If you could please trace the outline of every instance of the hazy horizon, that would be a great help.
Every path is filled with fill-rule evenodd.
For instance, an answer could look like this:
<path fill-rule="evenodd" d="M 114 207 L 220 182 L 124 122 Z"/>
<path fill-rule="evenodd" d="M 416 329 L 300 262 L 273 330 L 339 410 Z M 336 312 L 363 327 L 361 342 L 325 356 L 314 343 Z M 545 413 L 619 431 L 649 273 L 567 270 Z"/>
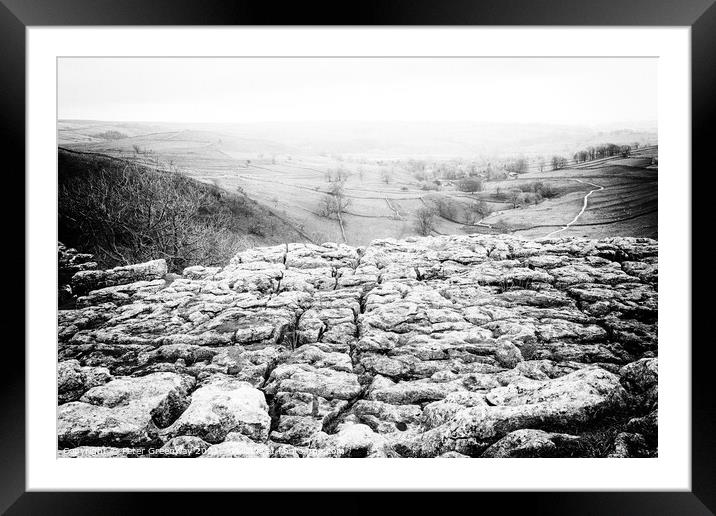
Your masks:
<path fill-rule="evenodd" d="M 203 125 L 215 127 L 259 126 L 276 124 L 305 125 L 311 124 L 320 125 L 335 124 L 339 125 L 380 124 L 390 125 L 403 124 L 410 125 L 433 124 L 460 125 L 523 126 L 540 126 L 558 128 L 583 128 L 609 130 L 630 129 L 629 125 L 639 129 L 650 128 L 656 129 L 658 125 L 658 119 L 628 120 L 589 124 L 585 123 L 510 122 L 471 120 L 433 120 L 427 119 L 405 120 L 354 120 L 348 119 L 326 120 L 314 120 L 310 119 L 302 120 L 266 120 L 247 122 L 234 122 L 228 121 L 218 122 L 203 120 L 191 120 L 125 119 L 58 117 L 58 122 L 89 122 L 127 124 L 148 124 L 186 126 L 198 126 Z"/>
<path fill-rule="evenodd" d="M 638 124 L 657 123 L 656 60 L 647 58 L 226 58 L 61 58 L 58 62 L 58 119 L 120 122 L 248 125 L 283 123 L 416 123 L 509 124 L 614 128 Z"/>

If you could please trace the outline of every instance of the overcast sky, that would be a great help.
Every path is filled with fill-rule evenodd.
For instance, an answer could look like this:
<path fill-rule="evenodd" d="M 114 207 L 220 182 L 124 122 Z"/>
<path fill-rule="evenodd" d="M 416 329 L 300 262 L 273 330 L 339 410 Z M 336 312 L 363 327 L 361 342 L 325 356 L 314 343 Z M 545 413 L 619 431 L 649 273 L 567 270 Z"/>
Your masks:
<path fill-rule="evenodd" d="M 420 120 L 539 123 L 562 123 L 584 125 L 657 120 L 657 61 L 649 58 L 522 58 L 518 59 L 438 58 L 427 59 L 385 58 L 337 59 L 309 58 L 60 58 L 58 64 L 58 118 L 124 121 L 207 122 L 311 121 L 334 120 L 405 121 Z"/>

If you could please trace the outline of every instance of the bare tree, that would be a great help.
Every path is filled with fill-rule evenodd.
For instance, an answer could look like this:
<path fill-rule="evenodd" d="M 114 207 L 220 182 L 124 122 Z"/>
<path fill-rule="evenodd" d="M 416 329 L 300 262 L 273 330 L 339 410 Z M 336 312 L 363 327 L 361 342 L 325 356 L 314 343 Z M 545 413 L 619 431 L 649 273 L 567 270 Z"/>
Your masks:
<path fill-rule="evenodd" d="M 528 164 L 526 158 L 520 158 L 508 163 L 505 168 L 509 171 L 514 173 L 521 174 L 527 172 L 528 168 Z"/>
<path fill-rule="evenodd" d="M 415 217 L 415 228 L 419 235 L 428 236 L 434 230 L 435 222 L 435 210 L 427 207 L 422 207 L 417 210 Z"/>
<path fill-rule="evenodd" d="M 427 197 L 435 214 L 445 219 L 457 222 L 458 214 L 456 203 L 451 197 L 438 194 L 434 194 Z"/>
<path fill-rule="evenodd" d="M 521 189 L 517 188 L 513 188 L 509 190 L 509 199 L 513 206 L 513 208 L 517 208 L 524 200 L 524 195 Z"/>
<path fill-rule="evenodd" d="M 58 200 L 62 223 L 81 238 L 83 248 L 90 249 L 109 265 L 133 263 L 161 257 L 167 259 L 171 270 L 180 270 L 189 265 L 222 263 L 234 254 L 242 234 L 261 225 L 261 232 L 265 232 L 267 221 L 240 197 L 221 190 L 215 186 L 199 183 L 183 175 L 94 158 L 98 168 L 96 172 L 63 178 L 59 186 Z"/>
<path fill-rule="evenodd" d="M 392 180 L 392 171 L 386 168 L 382 168 L 381 171 L 381 177 L 382 181 L 386 184 L 389 184 Z"/>
<path fill-rule="evenodd" d="M 467 206 L 465 213 L 465 219 L 468 224 L 473 224 L 481 220 L 490 214 L 491 212 L 487 205 L 484 201 L 475 201 Z"/>
<path fill-rule="evenodd" d="M 340 218 L 341 214 L 351 205 L 351 199 L 345 195 L 343 182 L 338 181 L 332 183 L 328 193 L 322 198 L 320 207 L 319 208 L 319 215 L 328 218 L 335 216 L 336 218 Z"/>
<path fill-rule="evenodd" d="M 575 153 L 573 156 L 575 163 L 585 162 L 589 159 L 589 154 L 587 150 L 583 150 Z"/>
<path fill-rule="evenodd" d="M 566 158 L 565 158 L 561 156 L 553 156 L 552 159 L 552 169 L 555 170 L 561 169 L 566 167 L 567 162 Z"/>
<path fill-rule="evenodd" d="M 340 165 L 336 171 L 336 180 L 339 182 L 344 183 L 348 180 L 351 175 L 351 172 L 347 169 Z"/>

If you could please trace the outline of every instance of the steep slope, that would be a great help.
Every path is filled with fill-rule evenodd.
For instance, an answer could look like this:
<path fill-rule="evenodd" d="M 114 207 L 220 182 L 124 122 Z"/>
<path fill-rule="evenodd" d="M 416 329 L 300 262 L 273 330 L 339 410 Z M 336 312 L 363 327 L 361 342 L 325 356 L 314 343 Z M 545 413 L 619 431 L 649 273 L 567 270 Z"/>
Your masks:
<path fill-rule="evenodd" d="M 238 251 L 262 245 L 307 241 L 297 230 L 261 205 L 239 192 L 231 193 L 209 184 L 202 183 L 178 173 L 138 164 L 133 161 L 89 153 L 81 153 L 58 149 L 58 224 L 59 240 L 68 245 L 93 254 L 100 265 L 106 267 L 129 264 L 159 257 L 166 259 L 171 271 L 179 272 L 185 267 L 201 263 L 207 265 L 225 263 Z"/>
<path fill-rule="evenodd" d="M 513 237 L 472 235 L 375 241 L 364 249 L 328 243 L 321 246 L 298 244 L 251 249 L 237 254 L 226 267 L 189 267 L 173 283 L 161 278 L 161 262 L 110 271 L 79 271 L 71 282 L 82 294 L 75 309 L 59 312 L 59 448 L 62 457 L 143 455 L 161 446 L 160 456 L 257 457 L 377 457 L 652 456 L 656 454 L 657 390 L 657 242 L 648 239 L 614 238 L 599 240 L 557 238 L 532 241 Z"/>

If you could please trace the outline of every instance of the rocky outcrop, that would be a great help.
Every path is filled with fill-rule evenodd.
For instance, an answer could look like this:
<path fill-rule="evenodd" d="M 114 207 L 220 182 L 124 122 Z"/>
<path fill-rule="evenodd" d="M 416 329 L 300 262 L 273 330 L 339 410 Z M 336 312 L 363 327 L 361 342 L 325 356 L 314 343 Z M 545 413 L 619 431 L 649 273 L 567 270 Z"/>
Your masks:
<path fill-rule="evenodd" d="M 549 457 L 569 456 L 570 449 L 579 442 L 579 438 L 568 434 L 550 433 L 541 430 L 524 429 L 511 432 L 485 450 L 481 457 L 491 458 Z"/>
<path fill-rule="evenodd" d="M 293 244 L 249 250 L 236 255 L 226 267 L 191 267 L 169 282 L 161 260 L 107 271 L 77 271 L 71 282 L 80 294 L 73 309 L 59 311 L 59 436 L 60 456 L 129 456 L 136 451 L 149 456 L 216 457 L 457 457 L 654 456 L 657 442 L 657 242 L 648 239 L 614 238 L 599 240 L 557 238 L 532 241 L 513 237 L 469 235 L 375 241 L 364 249 L 334 244 Z"/>
<path fill-rule="evenodd" d="M 197 436 L 210 443 L 222 442 L 230 432 L 238 432 L 259 441 L 265 441 L 269 435 L 270 419 L 264 394 L 249 384 L 231 377 L 214 375 L 193 393 L 190 405 L 164 433 L 165 436 Z"/>
<path fill-rule="evenodd" d="M 78 400 L 85 392 L 94 387 L 104 384 L 112 379 L 108 369 L 103 367 L 81 367 L 79 360 L 68 360 L 60 363 L 57 370 L 58 394 L 58 402 L 61 403 Z"/>
<path fill-rule="evenodd" d="M 116 267 L 109 270 L 83 270 L 73 275 L 71 282 L 73 292 L 77 295 L 82 295 L 90 291 L 142 281 L 163 279 L 168 273 L 167 265 L 165 259 L 160 259 L 141 264 Z"/>
<path fill-rule="evenodd" d="M 73 302 L 76 297 L 73 293 L 70 284 L 72 277 L 77 273 L 81 271 L 87 271 L 97 269 L 98 265 L 92 254 L 82 253 L 73 248 L 69 248 L 60 242 L 58 242 L 58 302 L 60 307 L 66 307 L 67 304 Z"/>
<path fill-rule="evenodd" d="M 69 248 L 60 242 L 58 242 L 58 268 L 60 284 L 68 284 L 73 275 L 78 272 L 96 269 L 98 265 L 94 260 L 93 254 L 81 253 L 73 248 Z"/>
<path fill-rule="evenodd" d="M 122 446 L 141 445 L 150 445 L 158 443 L 159 429 L 165 427 L 185 410 L 189 404 L 187 395 L 190 388 L 194 386 L 195 380 L 192 376 L 166 372 L 161 372 L 139 377 L 117 378 L 101 386 L 93 387 L 83 394 L 79 401 L 60 404 L 58 414 L 58 439 L 61 446 L 102 444 Z"/>

